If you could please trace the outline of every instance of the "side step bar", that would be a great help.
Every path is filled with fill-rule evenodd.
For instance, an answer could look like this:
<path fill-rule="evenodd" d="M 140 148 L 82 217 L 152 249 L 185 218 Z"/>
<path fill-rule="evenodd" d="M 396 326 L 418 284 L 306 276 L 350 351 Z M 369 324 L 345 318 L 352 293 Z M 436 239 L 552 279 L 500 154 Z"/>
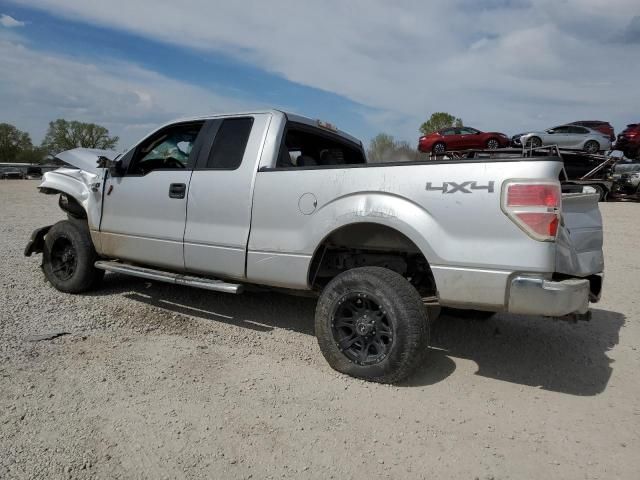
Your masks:
<path fill-rule="evenodd" d="M 114 261 L 98 261 L 93 265 L 99 269 L 112 272 L 121 273 L 142 278 L 180 285 L 184 285 L 199 288 L 227 293 L 238 294 L 243 292 L 243 285 L 229 283 L 219 280 L 192 276 L 142 267 L 122 263 Z"/>

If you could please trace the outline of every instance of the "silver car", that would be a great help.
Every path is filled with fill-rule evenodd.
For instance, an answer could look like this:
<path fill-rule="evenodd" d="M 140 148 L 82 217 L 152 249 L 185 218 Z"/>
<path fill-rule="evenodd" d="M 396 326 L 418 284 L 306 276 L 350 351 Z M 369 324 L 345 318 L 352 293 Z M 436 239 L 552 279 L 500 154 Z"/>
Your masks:
<path fill-rule="evenodd" d="M 611 141 L 608 135 L 596 130 L 581 126 L 573 125 L 562 125 L 542 131 L 532 132 L 518 135 L 513 140 L 514 146 L 520 146 L 524 145 L 533 148 L 550 145 L 556 145 L 560 148 L 582 150 L 588 153 L 595 153 L 610 150 L 611 146 Z"/>

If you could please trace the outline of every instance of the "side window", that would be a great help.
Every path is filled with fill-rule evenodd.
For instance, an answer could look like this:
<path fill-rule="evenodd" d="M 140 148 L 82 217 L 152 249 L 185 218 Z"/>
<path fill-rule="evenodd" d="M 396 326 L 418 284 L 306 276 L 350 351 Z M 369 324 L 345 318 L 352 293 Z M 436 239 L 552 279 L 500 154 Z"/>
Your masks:
<path fill-rule="evenodd" d="M 460 133 L 463 134 L 467 135 L 474 134 L 478 133 L 478 131 L 474 129 L 466 127 L 460 129 Z"/>
<path fill-rule="evenodd" d="M 440 133 L 445 136 L 455 135 L 456 133 L 456 129 L 452 128 L 444 130 Z"/>
<path fill-rule="evenodd" d="M 569 127 L 569 133 L 576 134 L 586 134 L 590 132 L 585 128 L 577 126 L 572 126 L 574 127 Z"/>
<path fill-rule="evenodd" d="M 232 118 L 223 120 L 218 130 L 206 164 L 205 169 L 215 169 L 234 170 L 238 168 L 241 164 L 252 127 L 253 121 L 252 117 L 245 118 Z"/>
<path fill-rule="evenodd" d="M 329 132 L 313 127 L 293 123 L 289 123 L 283 139 L 276 164 L 277 168 L 332 166 L 362 164 L 367 163 L 362 151 L 359 146 Z"/>
<path fill-rule="evenodd" d="M 155 170 L 172 170 L 189 168 L 189 162 L 190 154 L 199 132 L 204 122 L 195 122 L 170 126 L 153 135 L 138 146 L 128 170 L 128 174 L 139 175 L 145 175 Z"/>

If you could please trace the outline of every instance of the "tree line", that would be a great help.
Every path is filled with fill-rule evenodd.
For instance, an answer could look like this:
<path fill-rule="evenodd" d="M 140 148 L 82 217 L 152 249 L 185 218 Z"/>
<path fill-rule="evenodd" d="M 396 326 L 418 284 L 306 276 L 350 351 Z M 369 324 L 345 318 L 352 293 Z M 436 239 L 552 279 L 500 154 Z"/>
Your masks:
<path fill-rule="evenodd" d="M 34 145 L 29 134 L 8 123 L 0 123 L 0 162 L 43 163 L 50 161 L 54 156 L 63 151 L 79 147 L 103 149 L 114 149 L 120 137 L 110 135 L 107 128 L 93 123 L 88 123 L 58 119 L 50 123 L 46 134 L 40 145 Z"/>
<path fill-rule="evenodd" d="M 108 129 L 96 124 L 58 119 L 49 123 L 47 133 L 39 146 L 33 145 L 29 134 L 8 123 L 0 123 L 0 162 L 45 163 L 60 152 L 78 147 L 104 149 L 114 149 L 120 137 L 110 135 Z M 371 139 L 367 151 L 369 162 L 378 163 L 396 161 L 413 161 L 418 160 L 419 156 L 417 149 L 405 141 L 398 141 L 393 136 L 386 133 L 380 133 Z M 420 126 L 419 131 L 424 135 L 451 126 L 462 126 L 462 119 L 445 112 L 436 112 Z"/>

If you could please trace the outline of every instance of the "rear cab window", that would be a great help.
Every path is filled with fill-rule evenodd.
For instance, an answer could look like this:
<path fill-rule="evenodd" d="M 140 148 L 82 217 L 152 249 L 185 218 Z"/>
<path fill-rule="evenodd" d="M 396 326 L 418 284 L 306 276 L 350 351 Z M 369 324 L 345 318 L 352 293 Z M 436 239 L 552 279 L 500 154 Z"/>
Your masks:
<path fill-rule="evenodd" d="M 366 164 L 366 159 L 360 146 L 341 137 L 329 131 L 290 121 L 285 128 L 275 168 L 329 167 L 344 165 L 351 165 Z"/>

